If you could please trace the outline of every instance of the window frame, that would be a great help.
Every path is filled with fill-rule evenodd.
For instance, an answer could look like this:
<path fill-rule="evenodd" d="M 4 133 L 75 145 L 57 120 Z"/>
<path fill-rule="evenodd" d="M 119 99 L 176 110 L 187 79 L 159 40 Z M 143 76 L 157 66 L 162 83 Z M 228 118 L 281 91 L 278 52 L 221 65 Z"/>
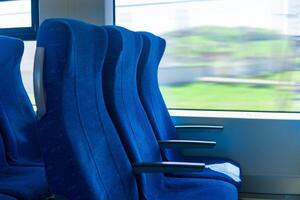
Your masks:
<path fill-rule="evenodd" d="M 23 40 L 35 40 L 36 38 L 37 31 L 39 26 L 39 1 L 37 0 L 31 0 L 31 20 L 32 24 L 31 27 L 12 28 L 0 28 L 0 35 L 2 35 L 19 38 Z M 9 1 L 11 0 L 0 0 L 0 2 Z"/>
<path fill-rule="evenodd" d="M 116 0 L 113 0 L 113 20 L 112 18 L 113 22 L 113 25 L 116 25 Z"/>

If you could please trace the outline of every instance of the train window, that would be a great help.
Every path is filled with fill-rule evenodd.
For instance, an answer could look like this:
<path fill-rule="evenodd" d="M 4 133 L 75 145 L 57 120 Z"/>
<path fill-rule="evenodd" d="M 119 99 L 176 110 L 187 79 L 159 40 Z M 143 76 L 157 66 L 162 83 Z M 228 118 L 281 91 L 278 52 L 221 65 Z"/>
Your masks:
<path fill-rule="evenodd" d="M 0 0 L 0 35 L 6 35 L 16 37 L 26 40 L 31 40 L 35 39 L 35 37 L 38 25 L 38 0 Z"/>
<path fill-rule="evenodd" d="M 169 108 L 184 109 L 255 111 L 275 111 L 296 112 L 300 111 L 300 44 L 299 36 L 300 32 L 300 1 L 296 0 L 204 0 L 115 0 L 115 24 L 134 30 L 140 30 L 149 31 L 161 36 L 167 40 L 167 49 L 159 71 L 159 79 L 163 95 Z"/>

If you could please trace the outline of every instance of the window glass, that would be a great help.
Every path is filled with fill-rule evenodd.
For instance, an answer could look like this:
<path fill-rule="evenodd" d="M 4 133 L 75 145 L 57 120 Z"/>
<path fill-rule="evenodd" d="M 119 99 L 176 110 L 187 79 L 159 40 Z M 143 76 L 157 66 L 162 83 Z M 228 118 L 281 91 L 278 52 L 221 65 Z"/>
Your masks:
<path fill-rule="evenodd" d="M 115 0 L 115 13 L 116 25 L 123 26 L 135 31 L 142 30 L 154 33 L 166 39 L 167 43 L 166 51 L 159 70 L 159 79 L 162 93 L 169 108 L 227 110 L 268 111 L 300 111 L 300 51 L 299 47 L 300 41 L 298 37 L 300 33 L 300 0 L 153 0 Z"/>
<path fill-rule="evenodd" d="M 25 49 L 24 47 L 24 52 L 21 64 L 21 71 L 23 83 L 26 90 L 30 99 L 33 103 L 34 105 L 34 100 L 33 81 L 33 73 L 34 57 L 36 46 L 36 42 L 34 41 L 28 41 L 24 42 Z"/>
<path fill-rule="evenodd" d="M 36 34 L 39 24 L 38 13 L 38 0 L 0 0 L 0 35 L 4 35 L 8 36 L 15 37 L 25 40 L 35 40 Z"/>
<path fill-rule="evenodd" d="M 31 0 L 15 0 L 13 1 L 0 1 L 0 28 L 15 28 L 26 27 L 30 27 L 32 26 L 31 15 Z"/>

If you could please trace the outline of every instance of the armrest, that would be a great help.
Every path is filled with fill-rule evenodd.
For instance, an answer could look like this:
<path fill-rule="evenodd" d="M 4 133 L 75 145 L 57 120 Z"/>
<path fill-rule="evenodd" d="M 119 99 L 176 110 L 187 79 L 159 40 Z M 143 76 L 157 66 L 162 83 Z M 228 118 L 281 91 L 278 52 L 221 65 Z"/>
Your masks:
<path fill-rule="evenodd" d="M 174 127 L 176 127 L 176 129 L 209 129 L 216 130 L 220 130 L 224 129 L 224 126 L 220 125 L 179 125 Z"/>
<path fill-rule="evenodd" d="M 163 173 L 190 172 L 198 172 L 202 171 L 205 167 L 205 164 L 203 163 L 198 163 L 180 162 L 151 162 L 147 163 L 139 163 L 133 164 L 133 168 L 135 173 Z"/>
<path fill-rule="evenodd" d="M 207 141 L 189 140 L 162 140 L 157 142 L 159 143 L 159 144 L 162 149 L 173 148 L 173 149 L 176 148 L 184 149 L 185 148 L 213 148 L 216 146 L 216 142 L 212 141 Z"/>

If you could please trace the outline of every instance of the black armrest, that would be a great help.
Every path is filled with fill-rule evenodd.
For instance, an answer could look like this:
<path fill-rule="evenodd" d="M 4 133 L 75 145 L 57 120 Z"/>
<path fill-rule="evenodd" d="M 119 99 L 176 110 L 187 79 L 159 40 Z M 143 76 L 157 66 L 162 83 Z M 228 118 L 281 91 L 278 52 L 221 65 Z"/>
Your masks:
<path fill-rule="evenodd" d="M 162 140 L 157 142 L 159 143 L 159 144 L 162 149 L 173 148 L 173 149 L 176 148 L 184 149 L 184 148 L 188 149 L 193 148 L 213 148 L 216 146 L 216 142 L 212 141 L 207 141 L 189 140 Z"/>
<path fill-rule="evenodd" d="M 151 162 L 147 163 L 139 163 L 133 164 L 134 172 L 137 173 L 173 173 L 180 172 L 197 172 L 201 171 L 205 168 L 205 164 L 203 163 L 198 163 L 180 162 Z"/>
<path fill-rule="evenodd" d="M 224 129 L 224 126 L 220 125 L 179 125 L 174 127 L 176 127 L 176 129 L 209 129 L 216 130 L 220 130 Z"/>

